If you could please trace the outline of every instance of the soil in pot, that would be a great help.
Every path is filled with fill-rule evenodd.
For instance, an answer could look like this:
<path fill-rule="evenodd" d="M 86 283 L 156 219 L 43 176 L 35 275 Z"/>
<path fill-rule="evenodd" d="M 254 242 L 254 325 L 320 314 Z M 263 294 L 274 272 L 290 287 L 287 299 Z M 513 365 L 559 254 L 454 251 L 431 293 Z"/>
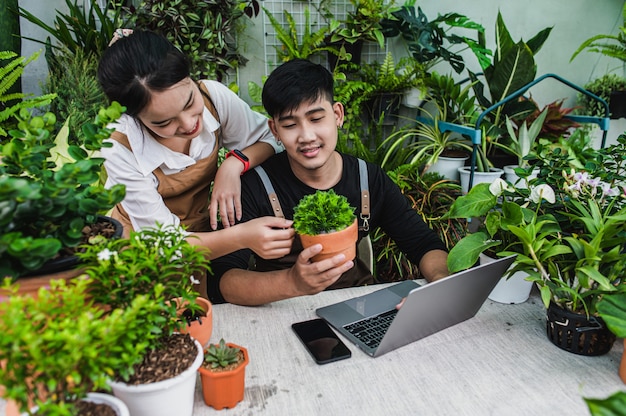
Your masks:
<path fill-rule="evenodd" d="M 108 404 L 91 402 L 87 401 L 80 401 L 76 407 L 78 416 L 117 416 L 117 413 Z"/>
<path fill-rule="evenodd" d="M 163 346 L 146 354 L 143 361 L 135 366 L 135 371 L 129 380 L 123 382 L 129 385 L 138 385 L 152 383 L 165 380 L 170 379 L 180 374 L 191 366 L 199 353 L 192 337 L 188 334 L 174 334 L 164 339 Z"/>
<path fill-rule="evenodd" d="M 83 227 L 81 239 L 77 246 L 73 247 L 65 247 L 58 253 L 56 257 L 50 260 L 46 263 L 38 270 L 34 271 L 23 276 L 20 278 L 26 278 L 43 274 L 50 274 L 71 269 L 75 267 L 80 262 L 75 253 L 85 251 L 81 246 L 89 243 L 90 238 L 100 235 L 107 238 L 121 237 L 123 230 L 122 224 L 110 217 L 100 216 L 98 221 L 93 224 L 88 224 Z"/>

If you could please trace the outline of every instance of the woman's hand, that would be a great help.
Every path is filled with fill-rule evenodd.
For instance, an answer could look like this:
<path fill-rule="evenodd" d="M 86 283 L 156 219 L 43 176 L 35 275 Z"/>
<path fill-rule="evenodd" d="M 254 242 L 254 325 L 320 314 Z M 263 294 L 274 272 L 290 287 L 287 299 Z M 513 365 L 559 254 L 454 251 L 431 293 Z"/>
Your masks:
<path fill-rule="evenodd" d="M 291 226 L 293 221 L 275 217 L 261 217 L 236 225 L 241 228 L 240 234 L 240 239 L 244 238 L 245 246 L 248 247 L 261 257 L 265 259 L 273 259 L 283 257 L 290 253 L 295 232 Z"/>
<path fill-rule="evenodd" d="M 234 158 L 227 158 L 222 163 L 217 171 L 213 186 L 209 208 L 211 229 L 216 230 L 218 225 L 218 213 L 224 228 L 227 228 L 233 225 L 242 218 L 241 193 L 241 173 L 243 169 L 242 163 L 238 160 Z"/>

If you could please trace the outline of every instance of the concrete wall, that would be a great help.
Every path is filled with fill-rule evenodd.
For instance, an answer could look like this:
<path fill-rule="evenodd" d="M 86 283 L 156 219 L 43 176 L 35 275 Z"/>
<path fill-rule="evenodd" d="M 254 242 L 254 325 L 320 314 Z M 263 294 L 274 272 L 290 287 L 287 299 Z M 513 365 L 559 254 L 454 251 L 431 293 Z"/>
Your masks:
<path fill-rule="evenodd" d="M 458 12 L 485 26 L 488 47 L 493 48 L 495 44 L 494 37 L 495 20 L 499 9 L 514 40 L 522 39 L 527 40 L 539 31 L 549 26 L 553 27 L 551 35 L 536 57 L 538 65 L 538 75 L 554 73 L 581 86 L 590 80 L 611 70 L 624 75 L 624 68 L 615 60 L 610 60 L 599 54 L 583 52 L 570 64 L 569 59 L 577 47 L 588 37 L 601 33 L 617 33 L 622 23 L 622 8 L 625 0 L 470 0 L 462 2 L 455 0 L 422 0 L 417 2 L 431 20 L 439 13 Z M 243 54 L 251 61 L 239 71 L 240 84 L 243 98 L 249 101 L 246 84 L 250 80 L 260 83 L 265 71 L 264 21 L 266 16 L 262 13 L 249 22 L 241 42 Z M 567 98 L 566 104 L 573 104 L 576 92 L 556 81 L 547 80 L 534 87 L 531 93 L 538 102 L 544 104 L 560 98 Z M 52 25 L 56 10 L 65 10 L 65 0 L 21 0 L 20 5 Z M 47 69 L 43 55 L 39 61 L 29 65 L 23 80 L 24 90 L 37 93 L 41 82 L 45 79 Z M 24 36 L 45 39 L 46 33 L 23 20 L 21 29 Z M 23 54 L 28 55 L 37 49 L 41 49 L 41 45 L 23 40 Z M 476 59 L 471 54 L 465 58 L 469 67 L 478 70 Z M 265 6 L 273 0 L 264 0 Z"/>

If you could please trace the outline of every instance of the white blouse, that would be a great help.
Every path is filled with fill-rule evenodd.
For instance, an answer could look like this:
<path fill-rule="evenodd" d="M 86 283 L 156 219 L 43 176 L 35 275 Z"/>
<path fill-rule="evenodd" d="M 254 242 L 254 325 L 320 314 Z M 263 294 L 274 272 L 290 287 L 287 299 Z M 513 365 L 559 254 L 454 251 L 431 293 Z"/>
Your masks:
<path fill-rule="evenodd" d="M 106 188 L 120 183 L 126 186 L 126 195 L 121 204 L 130 217 L 134 229 L 153 226 L 157 223 L 179 225 L 180 219 L 168 209 L 157 190 L 158 180 L 152 172 L 160 166 L 166 176 L 179 172 L 210 155 L 215 147 L 215 131 L 220 127 L 219 146 L 229 149 L 243 149 L 259 141 L 272 145 L 277 153 L 283 149 L 278 145 L 267 124 L 267 118 L 262 114 L 252 111 L 248 105 L 226 86 L 216 81 L 203 80 L 219 115 L 219 123 L 205 107 L 203 115 L 203 132 L 191 141 L 188 155 L 173 151 L 161 144 L 133 117 L 123 114 L 117 122 L 109 126 L 128 137 L 132 152 L 117 141 L 108 139 L 114 146 L 101 149 L 107 174 Z"/>

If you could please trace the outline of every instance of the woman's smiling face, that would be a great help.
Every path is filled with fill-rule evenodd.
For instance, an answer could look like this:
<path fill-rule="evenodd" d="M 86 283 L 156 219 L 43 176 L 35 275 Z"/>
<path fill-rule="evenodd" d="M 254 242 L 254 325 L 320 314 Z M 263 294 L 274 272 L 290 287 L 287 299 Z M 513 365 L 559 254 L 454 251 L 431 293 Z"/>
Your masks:
<path fill-rule="evenodd" d="M 180 138 L 190 140 L 198 136 L 203 129 L 202 117 L 204 106 L 204 102 L 197 84 L 188 77 L 167 89 L 162 91 L 153 91 L 150 102 L 138 115 L 139 120 L 151 131 L 156 135 L 164 139 L 173 138 Z"/>

